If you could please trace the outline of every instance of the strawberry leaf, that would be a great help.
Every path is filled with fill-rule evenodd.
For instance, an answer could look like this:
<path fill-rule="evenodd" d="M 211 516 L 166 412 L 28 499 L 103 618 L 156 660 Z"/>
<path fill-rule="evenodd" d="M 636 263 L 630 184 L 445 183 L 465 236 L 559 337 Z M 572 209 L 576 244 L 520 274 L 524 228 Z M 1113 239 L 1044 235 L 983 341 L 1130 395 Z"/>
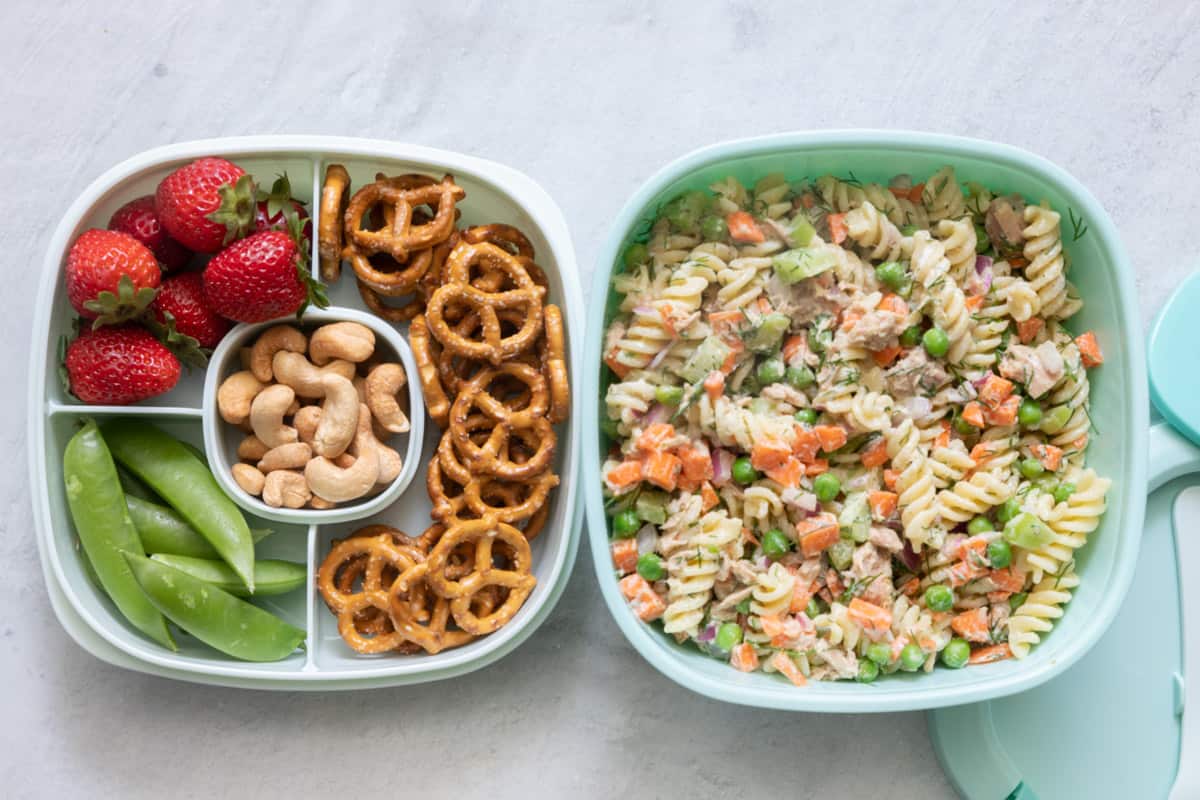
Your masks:
<path fill-rule="evenodd" d="M 305 300 L 298 309 L 296 313 L 297 321 L 301 320 L 304 312 L 311 305 L 322 309 L 328 307 L 330 303 L 324 284 L 313 278 L 307 257 L 303 256 L 297 259 L 297 271 L 300 282 L 306 287 L 307 293 Z"/>
<path fill-rule="evenodd" d="M 147 312 L 138 320 L 149 330 L 190 370 L 192 367 L 203 368 L 207 365 L 211 351 L 200 346 L 198 340 L 177 330 L 174 316 L 168 311 L 162 311 L 163 319 L 159 320 L 153 313 Z"/>
<path fill-rule="evenodd" d="M 70 376 L 65 363 L 66 354 L 69 341 L 66 334 L 59 336 L 57 347 L 58 376 L 65 394 L 70 397 L 75 397 L 71 390 Z"/>
<path fill-rule="evenodd" d="M 117 292 L 103 291 L 99 292 L 95 299 L 85 302 L 84 307 L 97 315 L 92 324 L 93 330 L 105 325 L 118 324 L 140 316 L 149 306 L 157 294 L 157 290 L 148 286 L 135 289 L 132 278 L 127 274 L 123 274 L 118 281 Z"/>
<path fill-rule="evenodd" d="M 222 201 L 218 209 L 207 215 L 208 219 L 227 228 L 223 242 L 227 245 L 236 239 L 242 238 L 253 229 L 257 193 L 257 189 L 251 175 L 243 173 L 234 184 L 224 184 L 217 188 Z"/>

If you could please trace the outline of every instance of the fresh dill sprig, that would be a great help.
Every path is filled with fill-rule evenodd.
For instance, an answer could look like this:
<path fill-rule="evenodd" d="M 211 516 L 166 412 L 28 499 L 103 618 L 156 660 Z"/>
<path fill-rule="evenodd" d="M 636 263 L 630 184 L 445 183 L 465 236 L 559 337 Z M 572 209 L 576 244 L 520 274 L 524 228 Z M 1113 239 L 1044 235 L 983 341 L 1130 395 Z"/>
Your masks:
<path fill-rule="evenodd" d="M 1069 219 L 1072 225 L 1073 229 L 1072 241 L 1077 241 L 1089 232 L 1089 228 L 1083 219 L 1081 215 L 1077 217 L 1073 209 L 1068 207 Z"/>

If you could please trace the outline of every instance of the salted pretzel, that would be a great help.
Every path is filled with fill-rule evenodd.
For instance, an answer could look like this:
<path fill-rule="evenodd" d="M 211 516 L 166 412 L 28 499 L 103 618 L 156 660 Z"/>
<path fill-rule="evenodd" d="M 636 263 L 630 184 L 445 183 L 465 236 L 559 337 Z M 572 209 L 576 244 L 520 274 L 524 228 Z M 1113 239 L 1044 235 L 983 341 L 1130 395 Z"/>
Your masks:
<path fill-rule="evenodd" d="M 532 557 L 528 542 L 523 533 L 514 527 L 491 518 L 461 522 L 447 530 L 424 564 L 424 575 L 430 587 L 440 596 L 450 600 L 450 610 L 460 628 L 471 634 L 482 635 L 493 632 L 511 620 L 536 585 L 536 578 L 530 573 Z M 474 544 L 474 569 L 462 578 L 452 579 L 446 573 L 450 554 L 462 544 Z M 472 610 L 472 602 L 478 593 L 491 586 L 508 590 L 508 595 L 496 609 L 481 615 Z M 494 559 L 498 544 L 503 544 L 505 566 L 497 566 Z"/>
<path fill-rule="evenodd" d="M 360 284 L 363 284 L 378 294 L 389 297 L 400 297 L 414 292 L 420 280 L 432 263 L 432 247 L 413 251 L 404 260 L 397 260 L 388 253 L 368 254 L 353 246 L 347 246 L 344 250 L 344 257 L 351 265 Z"/>
<path fill-rule="evenodd" d="M 501 522 L 517 525 L 534 517 L 545 505 L 549 491 L 560 483 L 556 474 L 547 471 L 525 481 L 511 481 L 490 477 L 468 477 L 465 483 L 448 475 L 442 465 L 440 454 L 432 459 L 427 470 L 427 487 L 433 506 L 432 517 L 447 524 L 490 516 Z"/>
<path fill-rule="evenodd" d="M 544 373 L 549 384 L 550 400 L 549 421 L 553 424 L 561 423 L 568 418 L 570 409 L 570 392 L 568 375 L 565 358 L 565 337 L 562 313 L 558 306 L 551 304 L 545 307 L 545 342 L 542 359 Z"/>
<path fill-rule="evenodd" d="M 320 197 L 320 220 L 318 232 L 318 245 L 320 274 L 323 281 L 335 282 L 340 276 L 343 245 L 343 218 L 346 208 L 351 184 L 349 174 L 341 164 L 331 164 L 327 167 Z"/>
<path fill-rule="evenodd" d="M 423 390 L 426 406 L 431 418 L 443 429 L 448 425 L 450 402 L 441 384 L 433 344 L 424 315 L 416 315 L 410 324 L 409 333 L 411 347 L 418 370 L 418 374 Z"/>
<path fill-rule="evenodd" d="M 317 584 L 323 599 L 337 617 L 339 633 L 350 647 L 360 653 L 377 653 L 404 647 L 405 640 L 391 624 L 387 589 L 398 576 L 416 563 L 423 563 L 425 556 L 421 550 L 396 538 L 396 534 L 403 536 L 402 532 L 381 526 L 382 532 L 377 535 L 364 535 L 362 531 L 334 544 L 318 571 Z M 362 589 L 354 591 L 354 584 L 360 581 Z"/>
<path fill-rule="evenodd" d="M 513 361 L 494 368 L 482 370 L 463 386 L 451 410 L 451 422 L 464 422 L 475 408 L 493 420 L 522 428 L 531 427 L 535 419 L 545 416 L 549 406 L 548 388 L 546 380 L 539 370 L 527 364 Z M 501 391 L 497 397 L 497 386 L 503 387 L 515 383 L 528 395 L 528 402 L 519 406 L 510 402 L 507 394 Z"/>
<path fill-rule="evenodd" d="M 471 244 L 488 243 L 503 247 L 513 255 L 533 259 L 535 255 L 534 247 L 526 236 L 515 226 L 497 223 L 470 227 L 462 232 L 463 239 Z"/>
<path fill-rule="evenodd" d="M 406 639 L 419 645 L 431 654 L 466 644 L 476 637 L 465 630 L 448 630 L 451 611 L 451 602 L 431 591 L 428 582 L 428 563 L 415 565 L 395 580 L 387 593 L 390 613 L 397 632 Z M 414 613 L 417 608 L 424 610 L 424 614 Z"/>
<path fill-rule="evenodd" d="M 406 262 L 411 253 L 432 247 L 449 237 L 455 221 L 455 204 L 465 197 L 465 191 L 455 183 L 452 176 L 447 174 L 440 183 L 417 185 L 423 176 L 402 176 L 398 178 L 378 180 L 359 189 L 350 200 L 344 216 L 344 230 L 347 244 L 364 253 L 389 253 L 397 262 Z M 380 230 L 369 230 L 362 227 L 367 214 L 381 203 L 391 207 L 390 219 Z M 414 213 L 422 205 L 435 209 L 432 221 L 414 224 Z"/>

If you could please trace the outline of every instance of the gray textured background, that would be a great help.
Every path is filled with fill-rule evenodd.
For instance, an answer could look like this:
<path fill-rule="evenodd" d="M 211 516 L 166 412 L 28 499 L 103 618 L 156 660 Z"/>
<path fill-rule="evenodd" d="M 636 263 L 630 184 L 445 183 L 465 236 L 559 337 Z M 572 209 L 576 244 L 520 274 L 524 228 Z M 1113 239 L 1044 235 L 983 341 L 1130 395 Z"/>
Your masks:
<path fill-rule="evenodd" d="M 1200 10 L 1190 4 L 1022 4 L 975 14 L 958 2 L 901 2 L 882 8 L 836 4 L 683 3 L 653 7 L 629 0 L 570 14 L 556 4 L 373 3 L 354 13 L 333 2 L 128 3 L 129 10 L 20 0 L 0 8 L 1 135 L 7 189 L 0 193 L 0 250 L 7 258 L 0 364 L 14 392 L 4 404 L 0 492 L 0 792 L 8 796 L 291 796 L 404 794 L 521 797 L 568 792 L 573 796 L 731 796 L 952 798 L 934 757 L 921 714 L 845 717 L 773 713 L 722 705 L 682 690 L 641 662 L 604 611 L 584 550 L 561 606 L 522 649 L 486 671 L 434 686 L 327 695 L 253 693 L 173 683 L 108 667 L 74 646 L 52 617 L 37 563 L 26 474 L 23 390 L 35 273 L 62 210 L 101 171 L 141 149 L 184 139 L 261 132 L 307 132 L 391 138 L 462 151 L 511 164 L 541 182 L 567 213 L 587 286 L 600 239 L 625 198 L 656 168 L 695 147 L 733 137 L 804 128 L 897 127 L 979 136 L 1025 147 L 1061 164 L 1093 191 L 1115 219 L 1132 258 L 1146 321 L 1193 264 L 1192 234 L 1200 214 L 1197 88 L 1200 83 Z"/>

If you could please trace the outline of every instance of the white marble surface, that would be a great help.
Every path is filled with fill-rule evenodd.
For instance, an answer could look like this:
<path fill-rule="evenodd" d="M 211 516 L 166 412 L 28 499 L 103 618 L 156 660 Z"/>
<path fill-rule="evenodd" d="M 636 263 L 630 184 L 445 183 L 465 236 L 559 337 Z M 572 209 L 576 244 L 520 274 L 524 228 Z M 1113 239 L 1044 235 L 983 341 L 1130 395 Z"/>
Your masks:
<path fill-rule="evenodd" d="M 1186 3 L 1055 3 L 1049 11 L 1018 3 L 974 16 L 960 2 L 902 2 L 875 10 L 854 4 L 681 3 L 671 9 L 628 0 L 569 14 L 556 3 L 371 3 L 355 14 L 336 2 L 69 3 L 10 0 L 0 10 L 0 125 L 6 190 L 0 193 L 0 252 L 6 254 L 0 364 L 16 391 L 3 404 L 0 470 L 0 792 L 6 796 L 376 796 L 388 790 L 415 796 L 728 796 L 743 789 L 757 796 L 952 798 L 934 757 L 921 714 L 846 717 L 771 713 L 718 704 L 687 692 L 656 673 L 625 643 L 600 601 L 586 552 L 581 553 L 568 593 L 548 622 L 521 650 L 486 671 L 434 686 L 344 694 L 271 694 L 190 686 L 113 669 L 79 650 L 58 626 L 48 605 L 32 537 L 22 384 L 37 269 L 50 233 L 73 196 L 110 165 L 144 148 L 185 139 L 256 132 L 311 132 L 391 138 L 459 150 L 509 163 L 542 183 L 567 213 L 586 280 L 612 215 L 651 171 L 692 148 L 726 138 L 803 128 L 898 127 L 959 133 L 1020 145 L 1056 161 L 1088 185 L 1116 220 L 1137 270 L 1142 312 L 1147 320 L 1193 264 L 1192 237 L 1200 211 L 1197 93 L 1200 77 L 1200 10 Z"/>

